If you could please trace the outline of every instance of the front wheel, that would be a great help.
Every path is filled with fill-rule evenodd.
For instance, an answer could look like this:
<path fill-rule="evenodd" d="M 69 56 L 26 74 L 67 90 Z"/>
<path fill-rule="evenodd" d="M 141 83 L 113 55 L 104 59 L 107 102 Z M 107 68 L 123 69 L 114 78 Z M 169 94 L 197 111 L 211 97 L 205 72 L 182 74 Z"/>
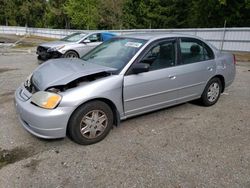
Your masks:
<path fill-rule="evenodd" d="M 105 103 L 101 101 L 93 101 L 83 105 L 76 110 L 70 119 L 68 127 L 68 131 L 70 138 L 72 138 L 75 142 L 79 144 L 86 145 L 93 144 L 100 141 L 105 138 L 110 131 L 113 125 L 113 113 L 110 107 Z"/>
<path fill-rule="evenodd" d="M 219 78 L 212 78 L 207 84 L 205 88 L 201 97 L 201 101 L 204 106 L 211 106 L 215 104 L 218 100 L 220 96 L 222 90 L 222 86 L 221 82 Z"/>
<path fill-rule="evenodd" d="M 79 56 L 77 52 L 73 51 L 69 51 L 65 53 L 64 57 L 67 58 L 79 58 Z"/>

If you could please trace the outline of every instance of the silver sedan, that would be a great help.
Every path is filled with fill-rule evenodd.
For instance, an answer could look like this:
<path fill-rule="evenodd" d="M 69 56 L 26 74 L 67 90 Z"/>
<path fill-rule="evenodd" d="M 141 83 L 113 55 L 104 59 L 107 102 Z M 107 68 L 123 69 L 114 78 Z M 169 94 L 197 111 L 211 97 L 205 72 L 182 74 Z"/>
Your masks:
<path fill-rule="evenodd" d="M 119 125 L 120 121 L 130 117 L 160 109 L 193 100 L 198 100 L 205 106 L 212 106 L 217 102 L 221 94 L 233 81 L 235 77 L 235 59 L 232 54 L 219 51 L 208 43 L 199 38 L 187 35 L 159 33 L 149 33 L 145 34 L 131 34 L 113 38 L 103 43 L 79 59 L 58 59 L 50 60 L 39 66 L 15 92 L 15 101 L 19 119 L 24 128 L 29 132 L 39 137 L 46 138 L 60 138 L 68 135 L 71 139 L 80 144 L 92 144 L 104 139 L 114 125 Z"/>
<path fill-rule="evenodd" d="M 89 32 L 91 33 L 84 32 L 80 32 L 78 33 L 74 33 L 56 41 L 53 41 L 41 44 L 37 47 L 38 60 L 45 61 L 49 59 L 56 58 L 64 57 L 67 58 L 78 58 L 82 56 L 95 47 L 100 44 L 104 41 L 108 40 L 116 35 L 116 34 L 108 32 Z"/>

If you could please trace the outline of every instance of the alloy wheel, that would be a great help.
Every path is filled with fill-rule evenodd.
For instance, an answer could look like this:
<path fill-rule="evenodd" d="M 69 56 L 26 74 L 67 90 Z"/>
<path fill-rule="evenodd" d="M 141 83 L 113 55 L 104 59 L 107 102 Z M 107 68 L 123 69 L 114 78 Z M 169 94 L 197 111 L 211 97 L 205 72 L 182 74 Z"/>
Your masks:
<path fill-rule="evenodd" d="M 220 87 L 218 83 L 215 82 L 211 84 L 208 89 L 207 96 L 209 102 L 213 102 L 216 101 L 220 93 Z"/>
<path fill-rule="evenodd" d="M 88 139 L 93 139 L 101 135 L 103 135 L 102 134 L 106 128 L 108 123 L 108 119 L 106 115 L 103 111 L 99 110 L 93 110 L 89 112 L 82 118 L 80 125 L 80 131 L 83 137 L 87 138 Z"/>

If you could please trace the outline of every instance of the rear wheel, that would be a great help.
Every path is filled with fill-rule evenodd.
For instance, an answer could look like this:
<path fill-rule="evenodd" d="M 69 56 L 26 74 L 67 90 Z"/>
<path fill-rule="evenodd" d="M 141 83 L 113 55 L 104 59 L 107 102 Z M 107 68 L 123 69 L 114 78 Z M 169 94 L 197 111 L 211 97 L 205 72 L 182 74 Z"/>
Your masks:
<path fill-rule="evenodd" d="M 204 106 L 211 106 L 215 104 L 218 100 L 220 96 L 222 90 L 222 86 L 221 82 L 219 78 L 215 77 L 216 78 L 211 79 L 207 84 L 205 88 L 201 97 L 201 101 Z"/>
<path fill-rule="evenodd" d="M 79 56 L 77 52 L 73 51 L 69 51 L 65 53 L 64 57 L 67 58 L 79 58 Z"/>
<path fill-rule="evenodd" d="M 68 128 L 68 132 L 71 139 L 77 143 L 79 144 L 86 145 L 93 144 L 100 141 L 105 138 L 110 131 L 113 125 L 113 115 L 112 111 L 109 106 L 105 103 L 101 101 L 93 101 L 83 105 L 83 106 L 77 109 L 72 116 L 69 122 Z"/>

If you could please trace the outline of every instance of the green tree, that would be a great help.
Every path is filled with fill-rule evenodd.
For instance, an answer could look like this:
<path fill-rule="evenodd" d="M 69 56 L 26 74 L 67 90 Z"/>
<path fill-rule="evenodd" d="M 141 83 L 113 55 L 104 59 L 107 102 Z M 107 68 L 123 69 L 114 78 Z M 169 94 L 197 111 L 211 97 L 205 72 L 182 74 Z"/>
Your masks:
<path fill-rule="evenodd" d="M 187 22 L 187 16 L 189 12 L 189 2 L 185 0 L 170 0 L 166 1 L 156 0 L 151 0 L 149 6 L 150 8 L 148 16 L 150 19 L 152 29 L 153 28 L 179 28 L 188 27 Z"/>
<path fill-rule="evenodd" d="M 122 24 L 123 8 L 125 0 L 99 0 L 98 6 L 99 18 L 99 25 L 98 23 L 99 28 L 108 29 L 118 29 L 122 28 Z"/>
<path fill-rule="evenodd" d="M 44 19 L 43 19 L 46 26 L 46 27 L 57 28 L 70 28 L 69 18 L 65 12 L 64 7 L 67 0 L 48 0 L 47 3 Z"/>
<path fill-rule="evenodd" d="M 16 5 L 16 1 L 14 0 L 0 0 L 0 6 L 1 4 L 0 13 L 1 13 L 0 16 L 1 20 L 4 25 L 17 25 L 18 23 L 16 21 L 17 13 L 18 7 Z"/>
<path fill-rule="evenodd" d="M 187 16 L 189 12 L 189 2 L 182 0 L 167 0 L 163 1 L 159 0 L 149 0 L 145 1 L 141 0 L 126 0 L 124 7 L 124 22 L 127 28 L 170 28 L 187 27 Z"/>
<path fill-rule="evenodd" d="M 20 22 L 24 22 L 25 25 L 30 26 L 29 21 L 30 23 L 31 17 L 31 13 L 33 6 L 32 2 L 31 2 L 28 0 L 24 0 L 20 6 L 19 8 L 20 12 L 21 18 Z"/>
<path fill-rule="evenodd" d="M 19 24 L 24 25 L 31 27 L 44 27 L 43 16 L 44 16 L 47 4 L 47 1 L 45 0 L 38 0 L 34 1 L 30 0 L 23 0 L 21 1 L 19 0 L 18 8 L 18 15 L 17 20 Z"/>
<path fill-rule="evenodd" d="M 141 0 L 126 0 L 123 10 L 124 14 L 123 15 L 123 24 L 125 27 L 126 28 L 149 28 L 150 26 L 150 22 L 148 18 L 148 15 L 149 9 L 146 4 L 145 1 Z"/>
<path fill-rule="evenodd" d="M 99 15 L 98 12 L 97 5 L 96 1 L 92 0 L 68 0 L 65 5 L 64 8 L 66 12 L 66 13 L 70 19 L 72 26 L 79 29 L 97 29 Z"/>
<path fill-rule="evenodd" d="M 197 27 L 223 27 L 225 20 L 227 21 L 227 27 L 250 27 L 250 0 L 192 0 L 188 1 L 184 0 L 0 0 L 0 25 L 16 25 L 34 27 L 68 28 L 87 29 L 112 29 L 129 28 L 133 29 L 140 28 L 174 28 Z"/>
<path fill-rule="evenodd" d="M 191 11 L 188 18 L 190 27 L 223 27 L 225 21 L 226 19 L 228 28 L 229 27 L 242 26 L 250 26 L 249 18 L 250 14 L 249 15 L 250 10 L 248 6 L 249 1 L 247 0 L 209 0 L 205 1 L 201 0 L 193 0 L 191 6 Z"/>
<path fill-rule="evenodd" d="M 244 6 L 245 7 L 240 10 L 241 14 L 241 21 L 240 25 L 236 25 L 239 26 L 246 27 L 250 27 L 250 0 L 245 0 Z"/>

